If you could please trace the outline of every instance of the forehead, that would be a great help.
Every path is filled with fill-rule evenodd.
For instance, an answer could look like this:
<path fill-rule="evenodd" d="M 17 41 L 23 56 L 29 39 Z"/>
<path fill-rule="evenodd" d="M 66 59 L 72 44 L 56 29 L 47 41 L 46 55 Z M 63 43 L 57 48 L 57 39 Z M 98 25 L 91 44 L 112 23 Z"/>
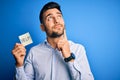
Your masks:
<path fill-rule="evenodd" d="M 58 9 L 54 8 L 53 9 L 49 9 L 43 13 L 43 16 L 47 16 L 48 14 L 52 14 L 50 15 L 61 13 Z"/>

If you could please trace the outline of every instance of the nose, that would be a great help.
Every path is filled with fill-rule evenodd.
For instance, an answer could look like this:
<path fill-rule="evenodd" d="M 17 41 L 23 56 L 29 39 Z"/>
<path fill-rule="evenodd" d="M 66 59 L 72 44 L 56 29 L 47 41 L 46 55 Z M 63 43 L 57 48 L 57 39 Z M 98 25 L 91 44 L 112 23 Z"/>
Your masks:
<path fill-rule="evenodd" d="M 59 19 L 56 17 L 54 17 L 54 22 L 57 23 L 59 22 Z"/>

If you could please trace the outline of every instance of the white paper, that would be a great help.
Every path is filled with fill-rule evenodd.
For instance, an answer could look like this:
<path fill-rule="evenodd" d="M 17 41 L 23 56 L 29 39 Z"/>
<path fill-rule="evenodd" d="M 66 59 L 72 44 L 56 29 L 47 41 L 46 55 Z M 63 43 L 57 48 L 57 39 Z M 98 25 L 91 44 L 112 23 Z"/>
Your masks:
<path fill-rule="evenodd" d="M 29 45 L 29 44 L 33 43 L 32 39 L 29 33 L 30 32 L 28 32 L 24 34 L 19 36 L 19 39 L 22 45 L 23 44 L 25 46 Z"/>

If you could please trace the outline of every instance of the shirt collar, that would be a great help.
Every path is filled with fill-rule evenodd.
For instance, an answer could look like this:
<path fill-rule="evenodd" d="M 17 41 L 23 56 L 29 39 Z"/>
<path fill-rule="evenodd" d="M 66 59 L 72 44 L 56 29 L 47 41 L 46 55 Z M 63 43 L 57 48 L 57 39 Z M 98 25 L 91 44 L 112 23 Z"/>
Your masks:
<path fill-rule="evenodd" d="M 47 39 L 45 39 L 44 44 L 48 47 L 53 49 L 51 45 L 48 43 Z"/>
<path fill-rule="evenodd" d="M 49 48 L 56 50 L 59 50 L 57 48 L 53 48 L 48 42 L 47 39 L 45 39 L 44 44 Z"/>

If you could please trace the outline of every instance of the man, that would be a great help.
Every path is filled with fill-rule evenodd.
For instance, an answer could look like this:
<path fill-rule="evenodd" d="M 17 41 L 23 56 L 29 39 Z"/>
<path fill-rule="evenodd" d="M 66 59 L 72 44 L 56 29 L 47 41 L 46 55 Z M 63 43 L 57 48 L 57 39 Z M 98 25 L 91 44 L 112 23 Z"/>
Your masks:
<path fill-rule="evenodd" d="M 26 51 L 25 47 L 21 44 L 17 43 L 12 51 L 12 53 L 16 61 L 16 76 L 15 76 L 17 80 L 94 80 L 93 76 L 90 69 L 87 59 L 84 47 L 82 45 L 73 43 L 72 41 L 68 41 L 66 36 L 65 27 L 65 26 L 61 10 L 59 4 L 55 2 L 49 2 L 43 7 L 40 13 L 40 19 L 41 23 L 40 28 L 41 26 L 42 31 L 45 31 L 47 36 L 46 40 L 42 43 L 32 48 L 31 49 L 24 63 L 24 60 L 26 52 Z"/>

